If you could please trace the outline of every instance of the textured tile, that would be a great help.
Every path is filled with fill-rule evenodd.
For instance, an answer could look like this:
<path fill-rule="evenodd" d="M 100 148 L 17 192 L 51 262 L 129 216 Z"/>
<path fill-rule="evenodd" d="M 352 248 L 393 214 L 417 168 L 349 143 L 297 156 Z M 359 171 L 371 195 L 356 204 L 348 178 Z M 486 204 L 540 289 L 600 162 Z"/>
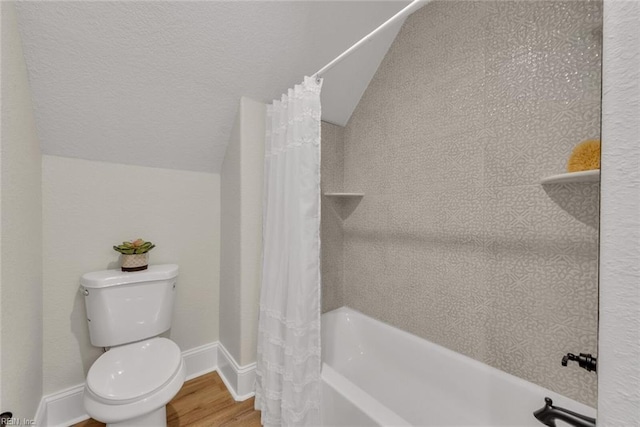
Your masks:
<path fill-rule="evenodd" d="M 437 175 L 440 179 L 444 188 L 474 188 L 484 186 L 484 148 L 487 143 L 487 138 L 482 132 L 473 132 L 442 137 L 437 143 L 435 153 Z"/>
<path fill-rule="evenodd" d="M 321 261 L 322 283 L 322 312 L 329 311 L 344 305 L 343 266 L 344 254 L 343 256 L 344 238 L 342 226 L 341 209 L 340 202 L 322 196 L 321 215 Z M 321 130 L 322 139 L 321 146 L 321 192 L 339 192 L 343 190 L 344 158 L 343 136 L 344 128 L 323 122 Z"/>
<path fill-rule="evenodd" d="M 394 153 L 390 157 L 390 163 L 393 172 L 388 184 L 388 193 L 395 196 L 402 195 L 402 198 L 413 197 L 409 195 L 424 194 L 433 188 L 438 178 L 436 169 L 438 166 L 438 159 L 434 152 L 429 153 L 435 144 L 435 140 L 428 135 L 416 138 L 414 142 L 397 147 Z"/>
<path fill-rule="evenodd" d="M 344 239 L 343 235 L 341 219 L 325 202 L 322 207 L 321 230 L 322 304 L 323 313 L 344 305 L 343 298 L 344 289 L 343 288 L 343 243 Z"/>
<path fill-rule="evenodd" d="M 448 5 L 444 2 L 435 2 L 415 13 L 430 24 L 413 25 L 417 19 L 407 21 L 388 52 L 360 103 L 362 107 L 355 111 L 348 128 L 356 127 L 354 122 L 371 108 L 382 107 L 390 119 L 388 126 L 391 131 L 385 136 L 389 144 L 395 144 L 417 135 L 460 133 L 479 123 L 483 116 L 483 101 L 475 96 L 483 87 L 485 60 L 482 46 L 485 33 L 479 19 L 481 10 L 486 9 L 482 2 L 469 2 L 465 5 Z M 472 19 L 468 13 L 475 10 L 477 19 Z M 418 108 L 404 108 L 407 104 Z M 455 22 L 455 27 L 449 24 Z"/>
<path fill-rule="evenodd" d="M 522 316 L 490 316 L 490 323 L 500 327 L 486 330 L 486 338 L 488 342 L 489 364 L 504 371 L 520 377 L 592 406 L 596 406 L 596 375 L 574 366 L 562 367 L 560 363 L 561 357 L 568 352 L 575 352 L 574 348 L 580 348 L 582 352 L 597 354 L 597 337 L 595 333 Z"/>
<path fill-rule="evenodd" d="M 590 65 L 589 59 L 575 53 L 575 49 L 564 47 L 564 53 L 561 49 L 552 53 L 533 50 L 514 57 L 491 57 L 487 59 L 485 84 L 486 100 L 485 116 L 487 123 L 492 125 L 527 121 L 530 117 L 543 114 L 549 109 L 565 108 L 575 101 L 600 102 L 600 64 Z"/>
<path fill-rule="evenodd" d="M 370 239 L 381 239 L 388 226 L 389 208 L 388 197 L 383 195 L 377 195 L 373 194 L 369 195 L 364 196 L 350 215 L 343 220 L 343 228 L 346 235 L 362 238 Z"/>
<path fill-rule="evenodd" d="M 592 225 L 584 223 L 572 215 L 548 197 L 541 185 L 530 186 L 499 187 L 487 189 L 486 208 L 486 235 L 499 245 L 506 248 L 513 247 L 518 243 L 528 244 L 523 248 L 530 252 L 552 252 L 556 253 L 569 249 L 566 244 L 573 244 L 576 250 L 583 244 L 597 247 L 597 234 Z M 597 216 L 597 186 L 582 185 L 578 189 L 584 190 L 583 197 L 577 195 L 571 200 L 566 201 L 568 209 L 578 210 L 581 205 L 586 210 L 580 214 Z"/>
<path fill-rule="evenodd" d="M 597 294 L 597 258 L 594 250 L 593 260 L 586 260 L 569 256 L 559 257 L 560 256 L 550 257 L 542 262 L 536 280 L 538 297 L 536 304 L 538 316 L 554 323 L 589 332 L 597 331 L 598 313 L 597 299 L 592 296 Z"/>
<path fill-rule="evenodd" d="M 416 123 L 418 134 L 438 136 L 457 134 L 484 128 L 485 113 L 484 88 L 484 80 L 470 81 L 463 77 L 441 85 L 433 84 L 424 91 L 415 108 L 420 120 Z"/>
<path fill-rule="evenodd" d="M 553 185 L 545 185 L 543 188 L 549 199 L 546 205 L 550 207 L 541 213 L 545 221 L 542 232 L 553 234 L 559 227 L 563 227 L 567 224 L 573 224 L 581 228 L 580 235 L 591 244 L 596 244 L 598 237 L 599 213 L 599 183 L 577 183 L 575 184 Z"/>
<path fill-rule="evenodd" d="M 344 136 L 343 134 L 345 128 L 324 122 L 322 122 L 321 133 L 321 182 L 322 192 L 341 192 L 343 189 L 344 173 Z"/>
<path fill-rule="evenodd" d="M 518 187 L 498 187 L 488 189 L 485 201 L 486 209 L 486 233 L 488 237 L 494 240 L 503 247 L 512 248 L 518 243 L 528 240 L 534 240 L 542 220 L 538 215 L 540 208 L 543 204 L 543 199 L 537 186 L 520 186 Z"/>
<path fill-rule="evenodd" d="M 345 303 L 351 307 L 364 312 L 374 312 L 379 316 L 385 312 L 385 295 L 388 291 L 389 285 L 385 278 L 385 254 L 383 241 L 375 239 L 368 235 L 363 235 L 345 239 L 344 252 L 345 265 L 349 267 L 345 268 L 344 281 L 349 290 L 345 295 Z"/>
<path fill-rule="evenodd" d="M 543 45 L 549 50 L 564 46 L 579 37 L 590 39 L 595 36 L 597 42 L 597 33 L 602 25 L 602 1 L 573 1 L 508 1 L 498 0 L 485 2 L 485 9 L 482 19 L 487 36 L 486 47 L 489 52 L 500 52 L 521 53 L 531 46 Z"/>
<path fill-rule="evenodd" d="M 551 323 L 542 325 L 544 334 L 537 334 L 537 342 L 533 345 L 532 352 L 533 359 L 537 361 L 534 373 L 530 380 L 538 383 L 544 387 L 555 390 L 559 393 L 566 396 L 585 403 L 593 407 L 597 407 L 597 375 L 592 372 L 588 372 L 576 365 L 563 367 L 560 362 L 562 356 L 569 352 L 576 353 L 576 348 L 585 353 L 597 354 L 597 335 L 595 330 L 589 331 L 568 327 L 564 325 Z"/>
<path fill-rule="evenodd" d="M 408 18 L 344 130 L 344 189 L 367 193 L 343 221 L 343 300 L 347 305 L 412 333 L 587 404 L 596 405 L 596 376 L 574 367 L 561 368 L 559 361 L 565 352 L 597 352 L 598 184 L 538 185 L 542 177 L 563 172 L 572 148 L 584 139 L 597 139 L 600 134 L 600 91 L 601 1 L 516 1 L 502 0 L 493 2 L 433 1 Z"/>
<path fill-rule="evenodd" d="M 521 121 L 527 121 L 529 117 L 543 114 L 548 108 L 565 107 L 574 100 L 600 101 L 601 53 L 601 19 L 600 2 L 576 1 L 564 2 L 546 1 L 525 2 L 499 1 L 491 4 L 485 20 L 486 42 L 484 47 L 487 103 L 486 116 L 488 123 L 493 124 Z"/>
<path fill-rule="evenodd" d="M 602 22 L 602 2 L 598 0 L 581 0 L 557 1 L 553 0 L 538 2 L 535 13 L 535 21 L 540 33 L 544 35 L 540 42 L 550 48 L 562 47 L 580 38 L 600 43 Z"/>
<path fill-rule="evenodd" d="M 463 82 L 469 84 L 477 81 L 483 78 L 485 64 L 483 46 L 485 34 L 483 27 L 476 23 L 467 24 L 460 22 L 443 30 L 435 31 L 431 29 L 422 33 L 422 37 L 414 39 L 411 44 L 418 53 L 412 60 L 417 66 L 414 70 L 414 79 L 425 83 L 440 86 Z M 416 77 L 415 70 L 421 70 Z"/>
<path fill-rule="evenodd" d="M 569 254 L 535 254 L 515 252 L 503 252 L 495 254 L 488 267 L 489 284 L 486 295 L 498 309 L 507 313 L 514 313 L 543 321 L 549 321 L 579 329 L 595 331 L 597 327 L 597 294 L 597 262 L 595 250 L 591 260 Z"/>
<path fill-rule="evenodd" d="M 484 232 L 484 216 L 485 205 L 483 201 L 484 190 L 471 187 L 472 188 L 452 188 L 444 190 L 439 194 L 437 208 L 438 213 L 437 218 L 437 227 L 442 234 L 447 236 L 448 241 L 455 242 L 459 239 L 482 239 Z"/>
<path fill-rule="evenodd" d="M 421 193 L 400 193 L 390 196 L 388 207 L 388 229 L 395 235 L 410 239 L 414 239 L 426 236 L 433 235 L 438 232 L 437 226 L 439 217 L 438 210 L 438 193 L 430 191 L 425 191 Z"/>
<path fill-rule="evenodd" d="M 389 121 L 382 110 L 375 111 L 369 110 L 359 113 L 349 122 L 354 124 L 345 130 L 344 161 L 344 170 L 354 170 L 354 172 L 344 176 L 344 191 L 364 192 L 368 194 L 382 194 L 387 191 L 390 180 L 390 159 L 386 154 L 390 151 L 388 143 L 388 133 Z M 366 143 L 355 143 L 355 141 L 366 141 Z"/>
<path fill-rule="evenodd" d="M 571 105 L 572 109 L 558 110 L 551 110 L 539 117 L 531 117 L 527 120 L 505 124 L 486 131 L 486 141 L 484 151 L 485 173 L 485 186 L 510 186 L 528 184 L 537 184 L 543 177 L 565 172 L 568 159 L 574 147 L 585 139 L 598 139 L 600 135 L 600 104 L 586 103 L 576 103 Z"/>

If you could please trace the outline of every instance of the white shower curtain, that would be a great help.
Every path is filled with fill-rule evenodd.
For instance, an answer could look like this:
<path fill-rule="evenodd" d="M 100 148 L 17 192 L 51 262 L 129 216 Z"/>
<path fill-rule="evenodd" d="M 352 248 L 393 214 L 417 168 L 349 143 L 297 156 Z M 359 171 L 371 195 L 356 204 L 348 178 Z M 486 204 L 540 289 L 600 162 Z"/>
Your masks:
<path fill-rule="evenodd" d="M 306 76 L 304 81 L 267 107 L 267 129 L 265 153 L 265 185 L 263 211 L 263 268 L 259 316 L 256 394 L 255 407 L 262 412 L 262 423 L 266 426 L 307 426 L 320 424 L 320 372 L 321 368 L 320 335 L 320 129 L 321 110 L 320 101 L 321 81 Z"/>

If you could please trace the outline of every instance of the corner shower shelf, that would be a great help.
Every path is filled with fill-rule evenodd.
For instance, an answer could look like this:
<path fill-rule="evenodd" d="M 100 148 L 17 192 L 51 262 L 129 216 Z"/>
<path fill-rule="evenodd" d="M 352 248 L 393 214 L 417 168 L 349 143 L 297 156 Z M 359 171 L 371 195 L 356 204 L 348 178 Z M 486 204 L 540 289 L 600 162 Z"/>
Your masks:
<path fill-rule="evenodd" d="M 542 184 L 558 184 L 588 182 L 596 182 L 600 180 L 600 169 L 595 170 L 567 173 L 555 175 L 543 178 L 540 182 Z"/>
<path fill-rule="evenodd" d="M 365 193 L 336 193 L 338 192 L 333 193 L 327 192 L 329 193 L 324 193 L 324 196 L 331 197 L 347 198 L 350 197 L 363 197 Z"/>

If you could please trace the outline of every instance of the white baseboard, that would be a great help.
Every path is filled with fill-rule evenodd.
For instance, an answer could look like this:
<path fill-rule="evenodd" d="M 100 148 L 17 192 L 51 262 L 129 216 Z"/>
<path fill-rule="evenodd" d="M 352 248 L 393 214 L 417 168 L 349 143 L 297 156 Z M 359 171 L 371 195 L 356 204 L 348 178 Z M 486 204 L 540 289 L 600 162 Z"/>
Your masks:
<path fill-rule="evenodd" d="M 36 418 L 36 425 L 42 427 L 65 427 L 71 425 L 89 418 L 84 409 L 83 398 L 84 384 L 80 384 L 64 390 L 43 397 L 39 406 Z"/>
<path fill-rule="evenodd" d="M 46 424 L 47 416 L 47 407 L 46 402 L 44 398 L 42 398 L 38 406 L 36 413 L 34 417 L 35 425 L 38 426 L 43 426 Z"/>
<path fill-rule="evenodd" d="M 214 371 L 218 368 L 218 359 L 219 343 L 215 342 L 188 350 L 182 353 L 186 366 L 187 372 L 186 381 Z"/>
<path fill-rule="evenodd" d="M 90 418 L 85 412 L 83 400 L 84 387 L 83 383 L 58 392 L 43 396 L 35 416 L 35 425 L 41 427 L 66 427 Z M 215 342 L 188 350 L 182 353 L 186 366 L 187 374 L 186 381 L 218 369 L 219 342 Z"/>
<path fill-rule="evenodd" d="M 256 362 L 241 367 L 221 343 L 218 346 L 219 351 L 218 366 L 218 372 L 225 385 L 233 397 L 237 401 L 244 401 L 255 395 Z"/>

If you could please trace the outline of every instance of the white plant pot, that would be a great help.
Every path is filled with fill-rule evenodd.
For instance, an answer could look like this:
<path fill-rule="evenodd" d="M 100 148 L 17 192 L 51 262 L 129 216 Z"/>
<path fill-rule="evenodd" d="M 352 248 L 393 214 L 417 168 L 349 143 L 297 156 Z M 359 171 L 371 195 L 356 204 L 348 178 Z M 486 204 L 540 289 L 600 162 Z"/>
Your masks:
<path fill-rule="evenodd" d="M 134 271 L 139 271 L 147 269 L 148 265 L 149 254 L 148 252 L 143 254 L 132 254 L 128 255 L 124 254 L 121 255 L 121 270 L 129 272 Z"/>

